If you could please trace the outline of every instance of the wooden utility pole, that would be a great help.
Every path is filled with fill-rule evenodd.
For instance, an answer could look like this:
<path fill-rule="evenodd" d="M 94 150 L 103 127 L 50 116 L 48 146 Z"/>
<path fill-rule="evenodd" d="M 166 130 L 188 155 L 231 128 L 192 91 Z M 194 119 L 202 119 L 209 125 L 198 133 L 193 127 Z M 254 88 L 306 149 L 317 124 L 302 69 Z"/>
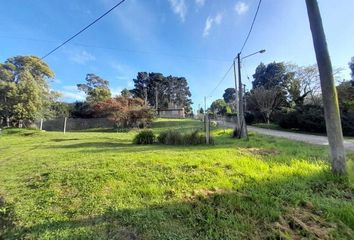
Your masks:
<path fill-rule="evenodd" d="M 324 107 L 325 118 L 327 134 L 330 147 L 332 162 L 332 170 L 334 173 L 343 175 L 346 174 L 346 169 L 345 152 L 343 144 L 343 136 L 336 89 L 334 81 L 332 66 L 330 58 L 320 12 L 317 0 L 306 0 L 308 14 L 313 40 L 314 47 L 316 55 L 317 63 L 319 69 L 323 103 Z"/>
<path fill-rule="evenodd" d="M 243 86 L 241 76 L 241 57 L 239 52 L 237 56 L 238 64 L 238 87 L 239 85 L 238 106 L 239 114 L 240 138 L 244 139 L 248 139 L 247 128 L 244 115 L 243 95 Z"/>
<path fill-rule="evenodd" d="M 237 135 L 233 137 L 238 137 L 240 134 L 240 119 L 238 99 L 237 81 L 236 68 L 236 63 L 234 58 L 233 65 L 234 73 L 235 89 L 235 108 L 237 113 L 236 124 L 236 133 Z"/>
<path fill-rule="evenodd" d="M 65 134 L 66 133 L 67 121 L 67 117 L 65 117 L 64 120 L 63 133 Z"/>

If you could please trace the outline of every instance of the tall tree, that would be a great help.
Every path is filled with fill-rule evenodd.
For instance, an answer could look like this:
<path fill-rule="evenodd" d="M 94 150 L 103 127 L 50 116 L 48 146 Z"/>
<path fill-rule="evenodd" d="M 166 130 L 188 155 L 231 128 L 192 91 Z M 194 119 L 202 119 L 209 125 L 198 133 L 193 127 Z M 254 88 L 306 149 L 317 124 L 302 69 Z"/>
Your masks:
<path fill-rule="evenodd" d="M 354 57 L 352 57 L 351 61 L 349 63 L 349 67 L 351 71 L 352 84 L 354 85 Z"/>
<path fill-rule="evenodd" d="M 32 120 L 38 117 L 42 117 L 46 104 L 51 98 L 51 93 L 48 82 L 48 78 L 53 78 L 54 74 L 47 64 L 45 63 L 39 58 L 35 56 L 18 56 L 7 59 L 4 64 L 0 64 L 0 111 L 1 117 L 6 119 L 7 123 L 11 119 L 16 121 L 25 120 Z"/>
<path fill-rule="evenodd" d="M 210 107 L 210 111 L 214 113 L 214 114 L 218 114 L 223 116 L 227 113 L 232 111 L 231 110 L 227 103 L 222 99 L 218 99 L 214 101 L 213 101 Z"/>
<path fill-rule="evenodd" d="M 236 95 L 235 88 L 228 88 L 224 90 L 223 99 L 224 99 L 226 103 L 230 104 L 234 104 L 235 103 Z"/>
<path fill-rule="evenodd" d="M 139 72 L 136 79 L 133 79 L 134 83 L 134 89 L 130 90 L 134 97 L 145 99 L 148 104 L 157 108 L 164 108 L 170 105 L 174 105 L 177 107 L 184 107 L 187 113 L 191 111 L 191 95 L 187 81 L 184 77 L 164 76 L 160 73 L 153 73 Z"/>
<path fill-rule="evenodd" d="M 290 72 L 287 71 L 286 66 L 283 62 L 278 63 L 274 62 L 267 65 L 265 65 L 262 63 L 257 67 L 254 76 L 253 74 L 254 81 L 252 82 L 253 88 L 254 89 L 258 88 L 259 87 L 263 87 L 266 89 L 270 89 L 276 87 L 280 87 L 285 89 L 289 81 L 291 81 L 294 76 L 294 73 Z"/>
<path fill-rule="evenodd" d="M 86 77 L 86 83 L 84 84 L 77 84 L 78 89 L 86 94 L 86 101 L 91 103 L 95 103 L 107 100 L 111 98 L 111 92 L 109 88 L 109 81 L 105 80 L 98 76 L 94 74 L 87 74 Z"/>

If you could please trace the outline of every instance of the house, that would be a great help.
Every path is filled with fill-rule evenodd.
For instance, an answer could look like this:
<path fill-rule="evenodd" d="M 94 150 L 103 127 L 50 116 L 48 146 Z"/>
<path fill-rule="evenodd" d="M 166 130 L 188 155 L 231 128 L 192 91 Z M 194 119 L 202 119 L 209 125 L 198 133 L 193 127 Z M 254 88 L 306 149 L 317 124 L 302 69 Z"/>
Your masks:
<path fill-rule="evenodd" d="M 183 107 L 180 107 L 175 104 L 169 103 L 168 106 L 168 108 L 159 108 L 158 111 L 158 116 L 162 118 L 185 118 L 185 111 Z"/>

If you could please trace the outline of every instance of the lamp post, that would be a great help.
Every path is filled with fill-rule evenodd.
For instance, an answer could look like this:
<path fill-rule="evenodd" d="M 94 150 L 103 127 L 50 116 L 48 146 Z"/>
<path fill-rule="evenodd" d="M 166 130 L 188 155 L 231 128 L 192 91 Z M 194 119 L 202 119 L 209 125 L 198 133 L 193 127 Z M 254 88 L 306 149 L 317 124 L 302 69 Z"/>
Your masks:
<path fill-rule="evenodd" d="M 243 86 L 241 76 L 241 60 L 252 56 L 259 53 L 264 53 L 267 51 L 265 50 L 261 50 L 254 53 L 253 53 L 241 58 L 241 53 L 238 53 L 237 57 L 238 69 L 238 83 L 239 87 L 238 92 L 238 123 L 236 127 L 237 137 L 240 138 L 244 139 L 248 139 L 247 128 L 244 115 L 243 92 Z"/>

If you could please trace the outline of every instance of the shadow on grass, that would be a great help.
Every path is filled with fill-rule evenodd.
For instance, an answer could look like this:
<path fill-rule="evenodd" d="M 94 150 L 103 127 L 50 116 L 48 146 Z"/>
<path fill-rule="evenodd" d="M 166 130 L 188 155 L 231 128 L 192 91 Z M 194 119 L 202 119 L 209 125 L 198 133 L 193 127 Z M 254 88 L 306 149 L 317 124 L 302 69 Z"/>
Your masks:
<path fill-rule="evenodd" d="M 14 227 L 3 236 L 7 239 L 26 238 L 40 238 L 44 236 L 48 238 L 73 239 L 121 239 L 125 240 L 144 239 L 285 239 L 285 235 L 293 239 L 353 239 L 354 233 L 354 211 L 345 211 L 353 208 L 353 196 L 349 199 L 344 196 L 354 189 L 349 188 L 343 180 L 336 180 L 329 172 L 321 172 L 312 176 L 292 175 L 276 180 L 265 180 L 261 182 L 257 182 L 250 179 L 242 188 L 230 191 L 219 189 L 196 189 L 182 197 L 176 197 L 173 190 L 165 192 L 165 203 L 151 205 L 147 204 L 143 207 L 127 209 L 119 209 L 113 204 L 102 214 L 82 217 L 62 216 L 68 220 L 47 220 L 43 223 L 31 225 L 27 227 Z M 142 195 L 141 203 L 145 202 Z"/>

